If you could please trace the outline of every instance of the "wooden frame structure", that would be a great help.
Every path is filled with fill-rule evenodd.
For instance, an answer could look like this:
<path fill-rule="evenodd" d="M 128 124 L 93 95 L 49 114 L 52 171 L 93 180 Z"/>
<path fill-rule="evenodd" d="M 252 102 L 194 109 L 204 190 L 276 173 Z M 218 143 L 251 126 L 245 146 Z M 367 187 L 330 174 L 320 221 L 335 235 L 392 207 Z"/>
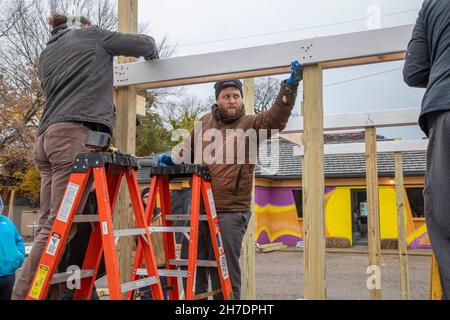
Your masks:
<path fill-rule="evenodd" d="M 413 24 L 395 27 L 331 36 L 230 51 L 166 59 L 157 61 L 121 64 L 115 66 L 115 80 L 114 84 L 118 91 L 119 116 L 124 115 L 126 119 L 118 119 L 118 131 L 120 136 L 127 139 L 117 145 L 124 151 L 132 151 L 136 125 L 132 123 L 136 108 L 134 88 L 148 89 L 197 84 L 237 78 L 251 78 L 289 73 L 291 60 L 299 60 L 305 64 L 304 79 L 304 117 L 309 120 L 304 125 L 305 155 L 305 199 L 305 227 L 308 232 L 305 241 L 305 299 L 326 299 L 325 272 L 324 209 L 323 130 L 323 69 L 402 60 L 405 56 L 405 51 L 413 30 Z M 136 32 L 137 0 L 119 0 L 119 21 L 121 31 Z M 246 264 L 252 268 L 246 268 L 248 297 L 254 297 L 254 261 Z M 124 266 L 131 260 L 131 252 L 124 248 L 124 254 L 119 257 L 126 260 Z"/>
<path fill-rule="evenodd" d="M 380 258 L 381 254 L 380 243 L 380 233 L 378 199 L 377 153 L 395 153 L 395 174 L 396 196 L 397 215 L 399 239 L 399 249 L 401 296 L 402 300 L 410 300 L 405 218 L 404 186 L 403 179 L 403 152 L 427 151 L 428 145 L 428 140 L 412 140 L 376 141 L 376 126 L 389 127 L 408 126 L 414 124 L 411 119 L 416 116 L 415 124 L 417 124 L 419 108 L 375 112 L 370 114 L 366 113 L 358 113 L 343 115 L 339 117 L 333 116 L 325 117 L 328 126 L 324 130 L 336 130 L 339 126 L 339 130 L 354 129 L 366 129 L 366 143 L 330 144 L 325 146 L 324 155 L 335 155 L 366 154 L 366 178 L 369 212 L 369 262 L 371 266 L 376 266 L 380 271 Z M 431 273 L 431 281 L 430 296 L 434 298 L 438 296 L 439 286 L 436 275 L 436 267 L 434 257 Z M 371 299 L 381 299 L 381 288 L 370 289 Z M 301 146 L 294 149 L 294 156 L 304 157 L 305 147 Z M 301 128 L 293 129 L 303 131 Z M 372 119 L 370 122 L 365 119 Z"/>

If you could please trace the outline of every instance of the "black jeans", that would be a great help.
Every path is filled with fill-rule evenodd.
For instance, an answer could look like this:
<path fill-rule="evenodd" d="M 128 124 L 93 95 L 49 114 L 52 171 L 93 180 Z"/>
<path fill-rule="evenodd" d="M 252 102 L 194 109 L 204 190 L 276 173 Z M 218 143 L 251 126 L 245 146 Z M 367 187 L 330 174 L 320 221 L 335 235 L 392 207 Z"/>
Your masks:
<path fill-rule="evenodd" d="M 11 300 L 11 298 L 15 282 L 15 275 L 11 275 L 13 276 L 1 277 L 0 278 L 0 301 L 7 301 Z"/>
<path fill-rule="evenodd" d="M 443 296 L 443 300 L 450 300 L 450 212 L 448 208 L 448 199 L 450 191 L 450 167 L 449 163 L 450 155 L 450 112 L 440 112 L 431 114 L 427 118 L 429 131 L 429 144 L 427 158 L 427 170 L 425 184 L 424 195 L 425 215 L 429 237 L 438 262 L 442 286 Z"/>
<path fill-rule="evenodd" d="M 239 262 L 241 254 L 243 239 L 247 229 L 251 216 L 251 212 L 219 213 L 218 214 L 223 244 L 230 276 L 231 283 L 233 291 L 234 300 L 241 300 L 241 270 Z M 211 279 L 211 286 L 213 290 L 219 289 L 221 286 L 217 268 L 208 268 L 198 267 L 196 272 L 195 291 L 196 294 L 202 294 L 208 292 L 209 283 L 207 279 Z M 215 256 L 210 236 L 209 226 L 207 222 L 200 222 L 199 227 L 198 250 L 198 260 L 206 260 L 215 261 Z M 181 259 L 188 259 L 189 243 L 185 237 L 181 249 Z M 213 300 L 223 300 L 222 294 L 215 295 Z M 184 279 L 184 286 L 186 291 L 186 279 Z"/>

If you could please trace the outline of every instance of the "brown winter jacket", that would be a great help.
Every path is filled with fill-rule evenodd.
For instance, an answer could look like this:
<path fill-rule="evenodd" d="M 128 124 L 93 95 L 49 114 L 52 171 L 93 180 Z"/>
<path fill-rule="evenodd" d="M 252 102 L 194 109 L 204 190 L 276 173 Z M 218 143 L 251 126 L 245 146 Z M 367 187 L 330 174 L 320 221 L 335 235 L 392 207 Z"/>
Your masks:
<path fill-rule="evenodd" d="M 213 164 L 205 163 L 205 159 L 198 157 L 199 153 L 197 148 L 197 155 L 195 158 L 195 164 L 208 165 L 212 180 L 213 193 L 216 206 L 218 212 L 246 212 L 250 209 L 253 184 L 253 176 L 255 168 L 256 158 L 255 153 L 253 159 L 249 159 L 249 150 L 248 139 L 246 139 L 245 148 L 245 161 L 237 161 L 238 153 L 238 148 L 244 148 L 242 143 L 237 146 L 238 138 L 230 137 L 224 139 L 222 149 L 222 162 Z M 212 107 L 212 112 L 201 118 L 202 130 L 197 130 L 196 136 L 200 132 L 204 133 L 210 129 L 217 129 L 226 137 L 227 130 L 234 129 L 242 129 L 243 130 L 254 129 L 259 137 L 260 130 L 267 129 L 269 130 L 267 138 L 270 138 L 271 134 L 270 130 L 277 130 L 282 131 L 285 127 L 294 107 L 297 94 L 298 86 L 288 86 L 283 82 L 281 86 L 280 92 L 272 108 L 257 115 L 246 115 L 244 107 L 237 115 L 232 118 L 225 118 L 219 110 L 218 104 Z M 198 141 L 202 142 L 202 152 L 216 140 L 206 138 L 195 140 L 194 137 L 194 129 L 190 136 L 191 141 L 185 142 L 184 151 L 190 144 L 192 160 L 196 154 L 196 149 L 194 145 L 194 141 Z M 234 154 L 228 155 L 226 146 L 233 142 Z M 213 156 L 217 156 L 216 152 L 212 152 Z M 258 141 L 258 150 L 259 144 L 263 141 Z M 226 164 L 230 162 L 234 164 Z"/>

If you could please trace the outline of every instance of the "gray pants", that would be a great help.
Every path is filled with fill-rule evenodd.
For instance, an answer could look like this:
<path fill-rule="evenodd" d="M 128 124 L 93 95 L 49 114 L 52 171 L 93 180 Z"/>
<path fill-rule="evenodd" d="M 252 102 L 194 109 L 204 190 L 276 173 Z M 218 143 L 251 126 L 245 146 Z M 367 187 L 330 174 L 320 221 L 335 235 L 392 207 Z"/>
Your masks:
<path fill-rule="evenodd" d="M 429 139 L 429 145 L 427 157 L 427 170 L 424 193 L 425 209 L 425 214 L 429 237 L 439 265 L 444 300 L 448 300 L 450 296 L 450 206 L 449 202 L 450 194 L 450 112 L 430 114 L 427 121 L 430 130 Z"/>
<path fill-rule="evenodd" d="M 239 262 L 241 253 L 243 238 L 246 232 L 251 215 L 251 212 L 243 213 L 218 213 L 219 221 L 226 259 L 229 271 L 231 283 L 235 300 L 240 300 L 241 296 L 241 270 Z M 216 268 L 208 268 L 198 267 L 196 272 L 195 291 L 196 295 L 205 293 L 209 291 L 208 277 L 210 278 L 212 290 L 221 288 L 220 280 Z M 215 261 L 215 257 L 210 235 L 209 228 L 207 222 L 200 222 L 199 227 L 198 252 L 198 260 L 204 260 Z M 182 244 L 181 255 L 181 259 L 187 259 L 188 255 L 188 242 L 185 237 Z M 214 297 L 215 300 L 223 300 L 222 293 Z"/>
<path fill-rule="evenodd" d="M 78 154 L 88 150 L 84 143 L 90 128 L 81 123 L 59 123 L 52 126 L 36 139 L 33 156 L 35 162 L 41 173 L 40 214 L 39 229 L 35 238 L 32 250 L 25 262 L 13 293 L 13 300 L 25 300 L 49 236 L 70 177 L 72 164 Z M 49 289 L 48 299 L 52 300 L 59 299 L 59 287 L 53 286 Z M 79 206 L 79 213 L 83 210 L 87 199 L 89 188 L 88 186 Z M 70 233 L 68 241 L 73 238 L 76 233 L 76 225 L 74 225 Z"/>

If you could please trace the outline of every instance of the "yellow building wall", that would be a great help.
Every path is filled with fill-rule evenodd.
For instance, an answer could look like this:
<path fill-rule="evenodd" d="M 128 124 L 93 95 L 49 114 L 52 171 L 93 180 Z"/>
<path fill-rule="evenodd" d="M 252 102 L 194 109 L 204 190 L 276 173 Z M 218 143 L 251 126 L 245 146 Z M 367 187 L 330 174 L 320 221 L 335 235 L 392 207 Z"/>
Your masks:
<path fill-rule="evenodd" d="M 326 195 L 325 218 L 326 216 L 326 233 L 327 237 L 346 238 L 352 243 L 352 232 L 351 199 L 351 190 L 359 189 L 365 189 L 360 187 L 338 187 Z M 397 211 L 396 206 L 396 192 L 395 187 L 389 186 L 379 186 L 379 193 L 380 227 L 380 235 L 381 239 L 398 239 Z M 405 222 L 412 222 L 412 216 L 408 205 L 405 211 Z M 414 231 L 408 229 L 408 234 Z"/>
<path fill-rule="evenodd" d="M 325 215 L 326 231 L 327 237 L 348 238 L 352 244 L 352 230 L 351 207 L 351 199 L 350 188 L 346 187 L 338 187 L 326 196 Z"/>
<path fill-rule="evenodd" d="M 379 189 L 379 199 L 380 221 L 380 235 L 381 239 L 397 239 L 398 237 L 397 211 L 396 206 L 396 192 L 395 187 L 387 186 L 380 186 Z"/>

